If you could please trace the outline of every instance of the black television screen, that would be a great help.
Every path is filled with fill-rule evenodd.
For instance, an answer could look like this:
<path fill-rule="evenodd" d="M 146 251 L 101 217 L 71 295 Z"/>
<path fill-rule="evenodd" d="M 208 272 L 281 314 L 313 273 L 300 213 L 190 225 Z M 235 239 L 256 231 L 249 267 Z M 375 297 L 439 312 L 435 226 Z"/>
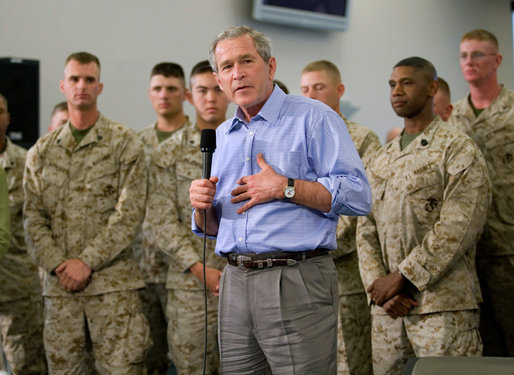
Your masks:
<path fill-rule="evenodd" d="M 314 29 L 343 31 L 348 28 L 348 18 L 349 0 L 254 0 L 253 7 L 253 17 L 254 19 L 266 22 L 290 25 L 300 27 Z"/>

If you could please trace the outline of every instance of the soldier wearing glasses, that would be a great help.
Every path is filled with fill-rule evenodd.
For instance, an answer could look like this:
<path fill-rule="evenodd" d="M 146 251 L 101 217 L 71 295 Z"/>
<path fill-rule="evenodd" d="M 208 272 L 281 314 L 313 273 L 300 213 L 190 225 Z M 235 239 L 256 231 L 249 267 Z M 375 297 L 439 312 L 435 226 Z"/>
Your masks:
<path fill-rule="evenodd" d="M 497 73 L 502 60 L 497 39 L 493 34 L 485 30 L 473 30 L 463 35 L 460 45 L 460 64 L 464 78 L 468 82 L 470 94 L 456 103 L 453 114 L 449 121 L 472 137 L 485 156 L 492 185 L 493 201 L 488 213 L 486 228 L 477 249 L 477 268 L 484 300 L 481 310 L 481 323 L 480 331 L 484 345 L 484 355 L 505 356 L 514 356 L 514 320 L 510 317 L 514 307 L 514 137 L 514 91 L 508 89 L 498 82 Z"/>

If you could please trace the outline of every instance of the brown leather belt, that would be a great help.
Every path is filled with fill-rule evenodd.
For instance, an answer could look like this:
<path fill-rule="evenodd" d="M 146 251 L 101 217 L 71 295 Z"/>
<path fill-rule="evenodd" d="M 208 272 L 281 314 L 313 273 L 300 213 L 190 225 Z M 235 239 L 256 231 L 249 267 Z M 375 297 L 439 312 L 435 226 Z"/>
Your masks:
<path fill-rule="evenodd" d="M 296 264 L 299 262 L 316 257 L 328 254 L 329 249 L 319 248 L 318 249 L 298 252 L 270 252 L 257 254 L 253 253 L 228 253 L 226 256 L 229 264 L 238 267 L 249 270 L 269 268 L 279 266 L 291 266 Z"/>

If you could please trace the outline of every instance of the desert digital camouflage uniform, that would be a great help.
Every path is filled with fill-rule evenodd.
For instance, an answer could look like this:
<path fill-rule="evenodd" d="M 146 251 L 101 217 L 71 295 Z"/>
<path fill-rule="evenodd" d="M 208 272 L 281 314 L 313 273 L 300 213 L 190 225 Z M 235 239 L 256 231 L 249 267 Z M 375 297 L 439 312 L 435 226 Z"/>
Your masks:
<path fill-rule="evenodd" d="M 141 374 L 144 354 L 151 344 L 148 324 L 141 310 L 137 289 L 145 286 L 130 246 L 131 242 L 144 214 L 147 172 L 141 143 L 133 131 L 100 115 L 98 120 L 78 145 L 71 131 L 69 123 L 41 138 L 28 152 L 24 178 L 25 203 L 24 210 L 24 224 L 27 242 L 33 256 L 44 270 L 43 289 L 45 308 L 44 342 L 50 373 L 55 374 L 87 374 L 86 337 L 89 331 L 96 368 L 99 374 Z M 78 257 L 92 268 L 91 280 L 83 290 L 70 293 L 61 289 L 53 270 L 65 260 Z"/>
<path fill-rule="evenodd" d="M 483 153 L 487 164 L 492 186 L 493 200 L 488 212 L 487 224 L 477 250 L 477 262 L 478 272 L 484 297 L 484 305 L 482 310 L 480 331 L 484 342 L 484 354 L 500 356 L 514 356 L 514 320 L 511 315 L 514 310 L 514 119 L 514 91 L 502 87 L 501 94 L 476 118 L 467 96 L 454 104 L 454 109 L 449 122 L 465 132 L 475 141 Z"/>
<path fill-rule="evenodd" d="M 357 240 L 360 273 L 366 289 L 375 279 L 399 270 L 412 284 L 409 292 L 420 305 L 410 310 L 407 316 L 394 320 L 387 315 L 381 307 L 372 305 L 372 346 L 373 368 L 375 374 L 396 374 L 401 372 L 406 360 L 411 356 L 480 355 L 482 350 L 478 327 L 478 304 L 481 300 L 474 260 L 476 242 L 482 232 L 490 198 L 490 188 L 485 161 L 479 149 L 471 139 L 457 130 L 447 126 L 438 117 L 402 152 L 399 137 L 379 150 L 368 164 L 367 171 L 373 194 L 372 214 L 358 219 Z"/>
<path fill-rule="evenodd" d="M 338 223 L 336 232 L 337 238 L 337 249 L 330 252 L 333 257 L 338 272 L 339 288 L 338 354 L 338 375 L 355 374 L 367 375 L 372 373 L 371 352 L 371 331 L 370 310 L 359 272 L 355 238 L 357 222 L 357 217 L 341 216 Z M 348 120 L 342 116 L 347 126 L 350 136 L 365 166 L 372 154 L 380 148 L 381 144 L 376 134 L 371 130 L 354 122 Z"/>
<path fill-rule="evenodd" d="M 8 250 L 11 240 L 11 236 L 9 206 L 8 195 L 7 176 L 5 170 L 2 168 L 0 168 L 0 257 L 1 259 Z"/>
<path fill-rule="evenodd" d="M 167 304 L 167 296 L 166 283 L 169 264 L 169 258 L 157 246 L 150 222 L 145 218 L 142 225 L 142 230 L 138 232 L 137 237 L 133 245 L 136 256 L 145 281 L 146 287 L 139 292 L 143 303 L 143 311 L 149 322 L 153 344 L 145 359 L 146 368 L 151 372 L 166 373 L 170 365 L 168 357 L 166 308 Z M 150 165 L 153 151 L 159 144 L 155 122 L 138 133 L 143 143 L 146 163 Z M 192 124 L 186 115 L 186 124 L 172 133 L 169 137 L 176 137 L 185 127 Z"/>
<path fill-rule="evenodd" d="M 29 255 L 25 243 L 23 225 L 23 211 L 24 196 L 22 182 L 26 153 L 25 149 L 14 144 L 6 137 L 6 148 L 0 155 L 0 166 L 6 171 L 8 192 L 11 229 L 11 242 L 7 253 L 0 260 L 0 329 L 2 348 L 10 368 L 14 374 L 46 374 L 45 356 L 43 346 L 43 315 L 41 290 L 37 267 Z"/>
<path fill-rule="evenodd" d="M 152 229 L 147 220 L 143 220 L 142 240 L 136 251 L 138 262 L 146 284 L 165 284 L 167 279 L 167 275 L 169 263 L 168 257 L 155 245 L 155 238 Z M 143 143 L 145 158 L 148 167 L 150 164 L 153 150 L 159 145 L 159 141 L 156 130 L 156 124 L 150 125 L 138 133 L 138 135 Z M 186 124 L 190 124 L 189 120 Z M 166 304 L 163 305 L 164 309 Z"/>
<path fill-rule="evenodd" d="M 150 173 L 148 209 L 148 218 L 154 230 L 158 246 L 171 257 L 167 281 L 168 297 L 167 315 L 168 319 L 168 343 L 174 363 L 179 374 L 202 374 L 204 310 L 203 297 L 203 284 L 188 269 L 197 262 L 202 262 L 203 240 L 192 233 L 191 229 L 192 211 L 189 198 L 189 188 L 192 180 L 201 178 L 202 170 L 202 155 L 200 151 L 200 132 L 196 125 L 187 127 L 179 135 L 181 139 L 171 138 L 161 143 L 154 153 Z M 211 374 L 217 370 L 219 362 L 216 343 L 217 331 L 217 307 L 218 299 L 208 291 L 208 341 L 206 373 Z M 206 266 L 221 270 L 227 261 L 215 255 L 214 250 L 215 244 L 214 240 L 207 240 Z"/>

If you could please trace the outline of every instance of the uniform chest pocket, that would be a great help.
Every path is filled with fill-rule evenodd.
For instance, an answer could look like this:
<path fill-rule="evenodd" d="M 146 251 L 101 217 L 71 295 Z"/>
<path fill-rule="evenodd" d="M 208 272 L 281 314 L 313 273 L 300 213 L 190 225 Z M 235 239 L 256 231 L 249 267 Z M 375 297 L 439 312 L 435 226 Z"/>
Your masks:
<path fill-rule="evenodd" d="M 114 163 L 110 161 L 108 162 L 99 164 L 93 167 L 87 172 L 86 181 L 86 188 L 88 199 L 93 206 L 101 212 L 107 211 L 112 209 L 116 203 L 118 192 L 118 172 Z"/>
<path fill-rule="evenodd" d="M 70 179 L 68 178 L 69 172 L 66 170 L 64 170 L 53 165 L 49 165 L 44 167 L 42 171 L 41 176 L 43 182 L 42 191 L 42 197 L 43 205 L 48 209 L 55 207 L 58 203 L 64 199 L 64 189 L 66 182 Z"/>
<path fill-rule="evenodd" d="M 442 179 L 439 173 L 435 170 L 429 170 L 407 180 L 405 201 L 404 206 L 404 216 L 414 222 L 422 225 L 431 226 L 437 219 L 443 203 L 443 193 L 444 189 Z"/>
<path fill-rule="evenodd" d="M 201 178 L 202 171 L 201 162 L 201 154 L 200 157 L 200 161 L 192 160 L 181 160 L 176 162 L 176 172 L 178 180 L 186 180 L 190 181 Z"/>
<path fill-rule="evenodd" d="M 45 187 L 50 188 L 55 188 L 60 189 L 64 184 L 68 176 L 68 171 L 63 170 L 52 165 L 45 167 L 42 171 L 42 175 L 41 175 L 43 182 L 44 180 Z"/>

